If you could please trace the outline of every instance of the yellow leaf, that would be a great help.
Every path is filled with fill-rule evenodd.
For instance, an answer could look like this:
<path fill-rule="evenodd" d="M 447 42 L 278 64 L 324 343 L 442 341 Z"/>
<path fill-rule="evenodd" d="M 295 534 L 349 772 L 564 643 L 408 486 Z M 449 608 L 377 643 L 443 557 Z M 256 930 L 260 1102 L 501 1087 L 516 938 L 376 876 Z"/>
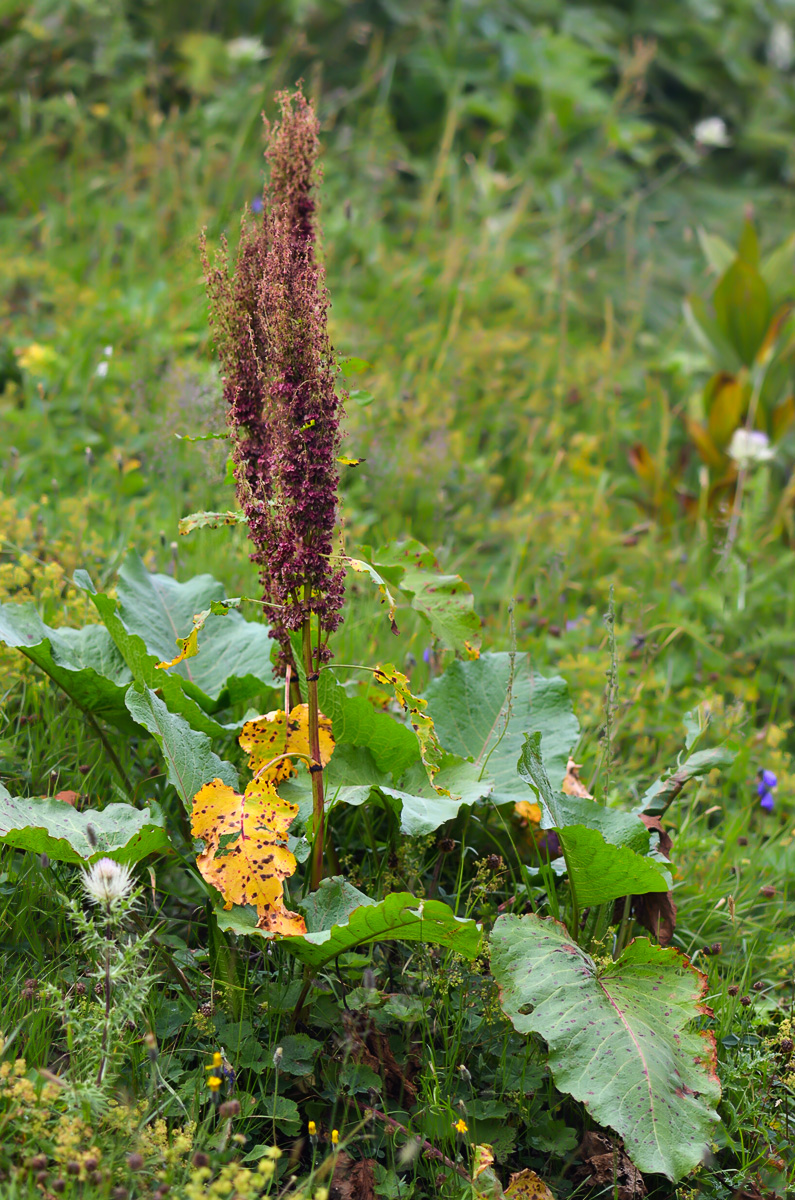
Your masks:
<path fill-rule="evenodd" d="M 187 638 L 177 638 L 177 645 L 180 649 L 180 653 L 172 660 L 160 662 L 156 664 L 156 669 L 167 669 L 183 661 L 187 658 L 195 656 L 198 652 L 198 628 L 194 628 Z"/>
<path fill-rule="evenodd" d="M 284 840 L 299 807 L 282 799 L 270 782 L 251 781 L 242 796 L 217 778 L 201 788 L 194 798 L 191 821 L 191 831 L 194 837 L 204 839 L 205 849 L 197 858 L 197 866 L 204 879 L 223 895 L 226 910 L 235 904 L 255 906 L 259 915 L 258 926 L 270 932 L 287 935 L 307 933 L 303 917 L 285 909 L 283 899 L 283 881 L 294 873 L 297 863 Z"/>
<path fill-rule="evenodd" d="M 582 764 L 576 764 L 574 760 L 570 757 L 568 762 L 565 776 L 561 786 L 562 792 L 583 798 L 594 799 L 578 776 Z"/>
<path fill-rule="evenodd" d="M 494 1161 L 494 1155 L 492 1146 L 487 1144 L 475 1146 L 474 1154 L 473 1177 L 476 1179 L 488 1168 L 492 1166 Z"/>
<path fill-rule="evenodd" d="M 537 804 L 526 800 L 520 800 L 515 803 L 515 813 L 521 818 L 522 822 L 539 826 L 542 815 L 541 807 Z"/>
<path fill-rule="evenodd" d="M 708 414 L 708 428 L 711 439 L 716 446 L 722 447 L 726 445 L 741 422 L 745 410 L 748 390 L 741 380 L 726 372 L 720 372 L 711 378 L 705 389 L 704 396 L 705 407 Z"/>
<path fill-rule="evenodd" d="M 296 773 L 290 755 L 311 759 L 308 704 L 299 704 L 292 709 L 289 716 L 282 710 L 276 710 L 244 724 L 239 740 L 241 746 L 249 755 L 248 766 L 260 780 L 277 783 Z M 319 724 L 320 757 L 322 766 L 327 765 L 333 752 L 335 743 L 331 735 L 331 720 L 320 713 Z"/>
<path fill-rule="evenodd" d="M 531 1170 L 525 1170 L 511 1175 L 509 1186 L 504 1193 L 505 1200 L 555 1200 L 554 1195 L 536 1173 Z"/>
<path fill-rule="evenodd" d="M 173 660 L 156 663 L 156 669 L 167 669 L 185 660 L 198 654 L 198 633 L 203 629 L 207 619 L 211 615 L 226 615 L 231 608 L 239 608 L 242 598 L 233 598 L 220 601 L 212 601 L 210 607 L 193 616 L 193 628 L 186 638 L 177 638 L 176 643 L 180 652 Z"/>
<path fill-rule="evenodd" d="M 686 416 L 685 421 L 688 433 L 698 452 L 703 461 L 709 466 L 718 469 L 722 468 L 726 461 L 726 456 L 722 454 L 703 425 L 692 418 Z"/>
<path fill-rule="evenodd" d="M 384 579 L 371 564 L 364 561 L 351 558 L 344 559 L 350 568 L 357 572 L 368 574 L 373 582 L 377 587 L 382 603 L 386 602 L 388 606 L 388 618 L 393 633 L 398 634 L 399 632 L 395 619 L 396 603 Z"/>
<path fill-rule="evenodd" d="M 408 679 L 391 664 L 385 664 L 375 669 L 375 678 L 378 682 L 391 684 L 403 709 L 409 713 L 410 721 L 419 743 L 421 758 L 428 774 L 429 781 L 439 795 L 450 796 L 449 790 L 435 784 L 434 779 L 439 770 L 444 752 L 437 738 L 433 721 L 425 712 L 427 701 L 411 693 Z"/>

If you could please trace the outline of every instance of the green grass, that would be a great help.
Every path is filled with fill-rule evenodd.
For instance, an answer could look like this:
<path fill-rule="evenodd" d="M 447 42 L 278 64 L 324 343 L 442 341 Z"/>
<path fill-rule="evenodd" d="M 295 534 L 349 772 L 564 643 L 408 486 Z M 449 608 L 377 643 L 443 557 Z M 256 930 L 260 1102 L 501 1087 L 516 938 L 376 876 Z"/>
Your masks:
<path fill-rule="evenodd" d="M 258 595 L 243 528 L 177 535 L 178 518 L 194 510 L 234 507 L 222 442 L 187 443 L 174 435 L 221 431 L 220 385 L 206 313 L 198 236 L 235 241 L 240 209 L 261 190 L 259 111 L 300 68 L 320 98 L 326 149 L 323 220 L 335 348 L 370 364 L 351 379 L 344 452 L 366 460 L 343 478 L 347 552 L 412 534 L 473 586 L 488 648 L 529 650 L 538 671 L 566 676 L 583 730 L 575 752 L 585 784 L 602 799 L 605 788 L 605 675 L 611 660 L 603 617 L 615 592 L 620 683 L 613 718 L 609 803 L 628 808 L 683 749 L 687 711 L 710 719 L 710 745 L 729 737 L 739 752 L 731 770 L 688 785 L 669 813 L 678 915 L 675 943 L 707 975 L 724 1095 L 712 1161 L 677 1194 L 722 1200 L 743 1184 L 782 1197 L 795 1181 L 790 1158 L 792 954 L 793 553 L 774 516 L 793 468 L 791 447 L 751 482 L 735 555 L 725 573 L 716 569 L 726 522 L 671 507 L 653 513 L 627 455 L 640 442 L 696 496 L 700 469 L 683 422 L 708 373 L 681 315 L 684 296 L 712 289 L 695 232 L 699 226 L 737 241 L 746 205 L 753 205 L 765 247 L 776 246 L 792 225 L 792 192 L 747 145 L 711 155 L 674 152 L 663 103 L 653 114 L 654 153 L 647 163 L 621 152 L 610 126 L 639 116 L 629 100 L 562 135 L 545 108 L 525 158 L 516 126 L 487 133 L 449 104 L 447 126 L 407 115 L 411 56 L 423 42 L 414 28 L 404 49 L 392 27 L 356 59 L 343 56 L 345 97 L 287 40 L 259 76 L 204 88 L 168 71 L 145 86 L 134 68 L 75 90 L 75 103 L 34 90 L 34 118 L 6 86 L 0 245 L 0 348 L 12 366 L 1 394 L 0 602 L 33 599 L 49 623 L 79 625 L 92 618 L 70 575 L 82 566 L 105 587 L 131 545 L 158 571 L 215 574 L 230 595 Z M 291 1024 L 302 975 L 287 955 L 220 934 L 194 866 L 181 809 L 150 740 L 113 736 L 137 798 L 162 802 L 177 848 L 141 871 L 143 924 L 157 931 L 146 1025 L 159 1039 L 157 1104 L 141 1027 L 131 1030 L 118 1095 L 126 1116 L 90 1117 L 105 1171 L 100 1185 L 66 1180 L 66 1196 L 147 1195 L 161 1183 L 190 1200 L 193 1148 L 206 1146 L 215 1167 L 278 1140 L 285 1183 L 289 1148 L 316 1121 L 321 1142 L 303 1145 L 296 1175 L 329 1157 L 329 1130 L 339 1127 L 355 1155 L 377 1158 L 379 1195 L 464 1197 L 464 1180 L 363 1115 L 373 1101 L 460 1167 L 478 1142 L 493 1143 L 500 1177 L 532 1165 L 557 1196 L 614 1195 L 609 1184 L 589 1194 L 573 1155 L 591 1119 L 553 1085 L 538 1044 L 515 1033 L 501 1014 L 486 960 L 470 964 L 432 948 L 379 944 L 320 973 L 295 1031 Z M 24 981 L 72 989 L 87 966 L 57 893 L 78 894 L 75 869 L 3 849 L 0 870 L 4 1060 L 58 1073 L 69 1064 L 64 1031 Z M 436 838 L 396 841 L 384 817 L 355 809 L 333 821 L 340 867 L 364 892 L 431 891 L 489 925 L 501 907 L 523 911 L 521 862 L 532 854 L 520 831 L 460 820 L 444 832 L 457 846 L 443 854 Z M 113 767 L 95 730 L 17 655 L 0 648 L 0 776 L 15 796 L 77 790 L 96 808 L 119 798 Z M 357 576 L 334 650 L 339 663 L 395 661 L 421 693 L 434 669 L 426 625 L 403 607 L 395 640 L 376 600 Z M 60 1107 L 54 1098 L 26 1141 L 0 1123 L 0 1164 L 8 1197 L 41 1195 L 33 1175 L 12 1173 L 42 1145 L 50 1156 Z M 237 1067 L 243 1146 L 227 1141 L 207 1097 L 205 1066 L 221 1044 Z M 304 1075 L 275 1070 L 272 1052 L 297 1030 L 319 1044 Z M 775 815 L 758 810 L 754 782 L 761 766 L 780 778 Z M 164 1158 L 159 1118 L 190 1130 L 191 1149 Z M 315 36 L 330 47 L 342 27 L 335 16 Z M 146 1168 L 134 1178 L 125 1159 L 140 1144 Z M 275 1094 L 289 1103 L 276 1129 L 268 1112 Z M 650 1178 L 650 1195 L 671 1196 L 671 1184 Z M 467 95 L 462 65 L 447 96 Z M 14 1109 L 0 1090 L 0 1122 Z M 61 31 L 65 61 L 76 52 Z"/>

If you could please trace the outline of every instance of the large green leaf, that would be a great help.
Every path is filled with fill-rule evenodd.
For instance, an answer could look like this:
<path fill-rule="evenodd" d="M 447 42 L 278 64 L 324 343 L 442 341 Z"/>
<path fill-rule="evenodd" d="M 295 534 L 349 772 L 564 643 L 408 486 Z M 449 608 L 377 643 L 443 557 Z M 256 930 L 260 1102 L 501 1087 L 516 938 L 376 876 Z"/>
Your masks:
<path fill-rule="evenodd" d="M 193 728 L 213 736 L 221 736 L 225 729 L 184 691 L 182 677 L 157 668 L 158 655 L 149 651 L 145 642 L 141 636 L 129 632 L 118 613 L 118 601 L 109 595 L 96 592 L 86 571 L 76 571 L 74 578 L 76 584 L 88 591 L 111 637 L 137 683 L 157 690 L 162 694 L 170 711 L 183 715 Z"/>
<path fill-rule="evenodd" d="M 656 947 L 644 938 L 633 941 L 617 961 L 597 965 L 569 936 L 562 924 L 533 915 L 499 917 L 491 936 L 491 969 L 500 989 L 502 1007 L 518 1032 L 539 1034 L 549 1044 L 549 1064 L 557 1087 L 583 1103 L 596 1120 L 618 1131 L 630 1157 L 640 1170 L 661 1173 L 676 1181 L 702 1162 L 718 1117 L 713 1109 L 720 1096 L 713 1034 L 690 1029 L 701 1012 L 707 980 L 674 949 Z"/>
<path fill-rule="evenodd" d="M 484 653 L 477 660 L 453 662 L 443 675 L 432 681 L 427 691 L 428 713 L 434 721 L 437 734 L 444 749 L 472 761 L 494 782 L 493 803 L 500 803 L 526 798 L 526 789 L 517 777 L 516 766 L 525 732 L 539 731 L 542 736 L 542 751 L 547 772 L 555 787 L 559 788 L 565 775 L 568 757 L 579 732 L 565 681 L 559 677 L 545 678 L 535 672 L 526 654 L 516 654 L 512 683 L 510 653 Z"/>
<path fill-rule="evenodd" d="M 713 304 L 717 323 L 724 336 L 728 339 L 740 358 L 747 366 L 751 365 L 768 329 L 771 315 L 770 300 L 766 284 L 758 269 L 743 259 L 737 258 L 721 278 L 713 295 Z"/>
<path fill-rule="evenodd" d="M 126 804 L 113 803 L 100 810 L 77 810 L 65 802 L 50 798 L 13 798 L 0 784 L 0 842 L 14 848 L 47 855 L 50 859 L 72 863 L 89 862 L 105 856 L 111 856 L 120 863 L 135 863 L 151 853 L 163 852 L 170 847 L 162 813 L 156 804 L 140 810 Z M 90 824 L 94 832 L 94 843 L 90 841 L 86 831 Z"/>
<path fill-rule="evenodd" d="M 569 878 L 580 906 L 601 904 L 622 896 L 669 891 L 672 880 L 665 866 L 645 855 L 649 845 L 649 832 L 637 816 L 606 808 L 589 799 L 557 793 L 552 789 L 541 759 L 539 733 L 526 736 L 518 767 L 519 775 L 529 783 L 539 795 L 543 806 L 545 827 L 557 829 L 565 859 Z"/>
<path fill-rule="evenodd" d="M 200 635 L 199 655 L 167 670 L 157 667 L 160 661 L 174 659 L 177 635 L 191 633 L 193 615 L 223 595 L 223 587 L 209 576 L 199 576 L 197 580 L 180 585 L 167 576 L 150 575 L 139 556 L 133 553 L 124 562 L 118 580 L 119 599 L 96 591 L 86 571 L 75 572 L 74 582 L 87 591 L 134 680 L 162 694 L 170 711 L 183 715 L 194 728 L 216 737 L 226 730 L 211 714 L 223 706 L 261 692 L 274 682 L 268 657 L 270 643 L 266 626 L 245 621 L 233 610 L 225 616 L 210 614 Z M 229 627 L 223 632 L 217 624 L 230 621 Z M 203 666 L 196 667 L 204 653 Z M 209 626 L 209 641 L 204 637 Z"/>
<path fill-rule="evenodd" d="M 318 967 L 342 954 L 368 943 L 394 940 L 419 942 L 445 946 L 470 959 L 476 957 L 481 948 L 482 936 L 479 926 L 472 920 L 457 917 L 445 903 L 434 900 L 420 900 L 408 893 L 392 893 L 379 903 L 364 897 L 351 910 L 345 882 L 338 876 L 323 881 L 319 890 L 326 893 L 321 902 L 315 894 L 298 903 L 305 910 L 308 929 L 307 935 L 283 937 L 279 939 L 298 959 L 313 967 Z M 266 937 L 272 936 L 256 927 L 257 911 L 249 906 L 216 913 L 219 928 L 236 933 Z M 318 918 L 332 920 L 332 925 L 318 928 L 315 923 Z"/>
<path fill-rule="evenodd" d="M 123 728 L 131 728 L 128 714 L 124 704 L 124 696 L 132 675 L 104 625 L 91 625 L 79 630 L 64 628 L 54 629 L 44 624 L 34 606 L 29 603 L 19 605 L 8 603 L 0 606 L 0 642 L 18 649 L 49 676 L 82 709 Z"/>
<path fill-rule="evenodd" d="M 411 605 L 427 621 L 432 631 L 445 646 L 460 653 L 471 654 L 481 645 L 481 622 L 474 610 L 474 598 L 468 584 L 458 575 L 443 575 L 433 552 L 413 538 L 397 543 L 391 543 L 374 552 L 368 547 L 363 547 L 364 556 L 383 578 L 411 598 Z"/>
<path fill-rule="evenodd" d="M 210 614 L 199 633 L 199 653 L 169 669 L 169 673 L 182 676 L 184 691 L 210 712 L 213 706 L 208 701 L 229 703 L 246 699 L 278 684 L 271 667 L 270 654 L 273 644 L 265 624 L 247 621 L 235 610 L 224 615 Z M 137 553 L 131 551 L 119 570 L 117 588 L 119 617 L 130 634 L 138 635 L 159 661 L 171 661 L 176 655 L 176 639 L 187 637 L 193 626 L 193 616 L 226 597 L 223 585 L 207 573 L 180 583 L 168 575 L 150 573 Z"/>
<path fill-rule="evenodd" d="M 392 777 L 400 776 L 412 763 L 419 761 L 419 749 L 416 736 L 408 726 L 386 713 L 378 712 L 366 698 L 359 696 L 349 696 L 329 669 L 323 669 L 318 685 L 318 697 L 320 709 L 332 722 L 332 733 L 337 747 L 346 744 L 368 748 L 380 772 Z"/>
<path fill-rule="evenodd" d="M 328 808 L 342 803 L 359 807 L 375 796 L 398 817 L 401 833 L 407 836 L 425 836 L 456 816 L 462 806 L 470 806 L 488 799 L 493 787 L 492 780 L 479 778 L 480 772 L 475 765 L 454 755 L 444 755 L 435 782 L 449 792 L 450 796 L 440 795 L 430 783 L 423 765 L 417 762 L 400 779 L 397 788 L 380 772 L 367 747 L 344 745 L 337 746 L 327 771 L 326 791 Z M 308 794 L 310 785 L 307 778 L 301 788 Z"/>
<path fill-rule="evenodd" d="M 204 784 L 217 777 L 236 790 L 238 786 L 237 774 L 233 765 L 221 759 L 212 751 L 210 739 L 203 733 L 192 728 L 183 717 L 170 711 L 164 702 L 149 688 L 132 685 L 127 693 L 126 704 L 133 719 L 151 733 L 161 748 L 166 765 L 168 781 L 175 787 L 187 809 L 191 810 L 193 798 Z"/>

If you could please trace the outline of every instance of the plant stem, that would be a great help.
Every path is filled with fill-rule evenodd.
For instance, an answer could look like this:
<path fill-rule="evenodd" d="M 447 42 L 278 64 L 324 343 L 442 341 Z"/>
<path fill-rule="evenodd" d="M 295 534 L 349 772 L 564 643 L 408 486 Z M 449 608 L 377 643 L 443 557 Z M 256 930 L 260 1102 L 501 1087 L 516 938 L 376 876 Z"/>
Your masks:
<path fill-rule="evenodd" d="M 428 1141 L 417 1138 L 424 1156 L 440 1162 L 471 1184 L 471 1177 L 465 1169 L 446 1156 Z M 390 1129 L 402 1132 L 410 1140 L 413 1136 L 405 1126 L 381 1111 L 374 1109 L 367 1109 L 365 1113 L 382 1122 Z"/>
<path fill-rule="evenodd" d="M 618 933 L 616 939 L 614 954 L 613 955 L 614 961 L 618 959 L 623 950 L 627 936 L 629 925 L 632 897 L 631 895 L 627 895 L 624 900 L 623 911 Z"/>
<path fill-rule="evenodd" d="M 313 761 L 310 767 L 313 801 L 313 842 L 311 862 L 310 886 L 313 891 L 318 888 L 324 873 L 324 849 L 325 827 L 324 792 L 319 735 L 318 674 L 314 667 L 314 659 L 311 641 L 311 618 L 307 616 L 303 624 L 303 651 L 307 685 L 307 696 L 310 752 Z"/>
<path fill-rule="evenodd" d="M 111 977 L 110 968 L 112 932 L 110 919 L 106 931 L 105 968 L 105 979 L 104 983 L 105 995 L 105 1013 L 101 1047 L 101 1056 L 96 1081 L 97 1087 L 102 1084 L 107 1061 L 111 1010 Z"/>

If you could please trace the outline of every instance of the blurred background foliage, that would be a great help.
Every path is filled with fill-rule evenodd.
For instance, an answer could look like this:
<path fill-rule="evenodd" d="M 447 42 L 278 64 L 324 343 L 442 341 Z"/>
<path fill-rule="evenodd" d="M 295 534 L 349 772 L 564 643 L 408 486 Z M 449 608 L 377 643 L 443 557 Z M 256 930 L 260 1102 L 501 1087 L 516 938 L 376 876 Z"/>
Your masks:
<path fill-rule="evenodd" d="M 224 428 L 197 244 L 203 226 L 213 247 L 225 232 L 234 246 L 241 211 L 262 189 L 261 112 L 273 116 L 273 93 L 302 78 L 320 113 L 325 150 L 323 222 L 336 347 L 364 361 L 348 378 L 348 451 L 367 460 L 345 478 L 345 537 L 350 547 L 413 534 L 472 582 L 493 645 L 530 647 L 540 666 L 556 664 L 579 690 L 586 759 L 598 760 L 607 651 L 602 616 L 615 587 L 624 678 L 616 743 L 627 764 L 651 773 L 678 745 L 678 713 L 699 703 L 763 731 L 784 722 L 795 674 L 792 638 L 793 503 L 792 136 L 795 5 L 783 0 L 563 3 L 559 0 L 193 1 L 0 0 L 0 418 L 3 427 L 0 599 L 34 596 L 48 621 L 77 621 L 82 604 L 68 577 L 81 564 L 106 583 L 130 542 L 162 570 L 213 570 L 233 594 L 256 594 L 242 531 L 199 532 L 177 546 L 177 519 L 189 510 L 231 506 L 223 442 L 188 443 L 177 438 Z M 344 661 L 394 655 L 387 624 L 373 626 L 374 601 L 362 592 L 339 640 Z M 734 432 L 747 426 L 769 436 L 774 457 L 742 467 L 727 453 Z M 404 613 L 404 651 L 421 687 L 428 678 L 423 631 Z M 6 657 L 8 687 L 18 666 Z"/>

